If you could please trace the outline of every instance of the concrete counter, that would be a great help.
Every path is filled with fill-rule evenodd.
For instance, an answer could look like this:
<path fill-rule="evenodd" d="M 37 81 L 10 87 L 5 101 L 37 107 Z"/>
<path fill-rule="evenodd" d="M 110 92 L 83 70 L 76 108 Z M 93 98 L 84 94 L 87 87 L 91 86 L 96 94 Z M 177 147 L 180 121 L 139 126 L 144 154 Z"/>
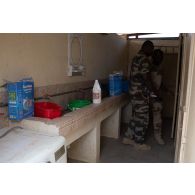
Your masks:
<path fill-rule="evenodd" d="M 120 131 L 120 120 L 121 108 L 126 105 L 129 101 L 128 95 L 124 94 L 118 96 L 110 97 L 103 99 L 101 104 L 96 105 L 92 104 L 84 108 L 68 113 L 61 117 L 52 120 L 48 119 L 34 117 L 26 119 L 21 122 L 22 127 L 30 129 L 34 129 L 42 133 L 54 135 L 61 135 L 65 137 L 66 141 L 66 145 L 70 147 L 68 151 L 68 156 L 73 159 L 88 162 L 98 162 L 99 158 L 100 148 L 100 135 L 109 137 L 118 138 Z"/>

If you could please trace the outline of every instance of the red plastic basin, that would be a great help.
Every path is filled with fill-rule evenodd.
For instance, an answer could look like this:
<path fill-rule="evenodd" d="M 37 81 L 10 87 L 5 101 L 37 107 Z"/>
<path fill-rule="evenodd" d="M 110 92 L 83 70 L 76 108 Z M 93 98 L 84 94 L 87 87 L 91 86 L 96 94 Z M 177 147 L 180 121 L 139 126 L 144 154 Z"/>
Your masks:
<path fill-rule="evenodd" d="M 60 106 L 54 103 L 48 102 L 35 102 L 35 116 L 37 117 L 46 118 L 53 119 L 61 116 L 62 115 L 62 111 L 64 109 Z"/>

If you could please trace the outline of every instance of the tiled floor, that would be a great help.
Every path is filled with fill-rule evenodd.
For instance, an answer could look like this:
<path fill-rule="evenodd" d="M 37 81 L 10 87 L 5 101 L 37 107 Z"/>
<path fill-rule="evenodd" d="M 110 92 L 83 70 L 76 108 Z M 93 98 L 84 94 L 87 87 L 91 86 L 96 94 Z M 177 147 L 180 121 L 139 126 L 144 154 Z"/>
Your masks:
<path fill-rule="evenodd" d="M 163 127 L 163 134 L 166 144 L 163 146 L 158 145 L 154 139 L 151 130 L 148 134 L 147 142 L 146 143 L 151 145 L 152 149 L 149 151 L 139 151 L 135 150 L 132 146 L 127 145 L 123 145 L 121 142 L 121 138 L 117 140 L 111 138 L 101 137 L 101 153 L 100 162 L 103 163 L 168 163 L 173 162 L 174 158 L 174 148 L 173 141 L 170 137 L 171 127 L 171 120 L 164 120 Z M 75 162 L 77 161 L 70 160 L 70 162 Z"/>

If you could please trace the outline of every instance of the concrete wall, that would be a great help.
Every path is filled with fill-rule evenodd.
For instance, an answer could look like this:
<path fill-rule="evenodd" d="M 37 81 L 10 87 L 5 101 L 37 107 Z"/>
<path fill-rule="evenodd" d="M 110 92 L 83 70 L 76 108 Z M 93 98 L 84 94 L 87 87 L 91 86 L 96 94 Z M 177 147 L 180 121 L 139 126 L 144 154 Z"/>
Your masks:
<path fill-rule="evenodd" d="M 67 50 L 68 46 L 67 41 L 67 34 L 0 34 L 0 65 L 1 69 L 0 74 L 0 84 L 2 84 L 4 79 L 15 81 L 24 77 L 32 76 L 35 82 L 35 86 L 42 86 L 84 81 L 89 80 L 106 78 L 111 71 L 116 70 L 124 69 L 127 60 L 126 45 L 126 41 L 115 34 L 106 35 L 96 34 L 83 34 L 83 62 L 86 67 L 86 76 L 68 77 L 66 72 L 67 68 Z"/>
<path fill-rule="evenodd" d="M 35 84 L 35 98 L 39 98 L 48 95 L 54 95 L 51 100 L 63 106 L 66 110 L 67 103 L 74 99 L 81 99 L 79 98 L 91 99 L 91 88 L 93 85 L 95 79 L 104 79 L 108 78 L 108 74 L 116 70 L 122 70 L 127 72 L 125 68 L 127 67 L 127 41 L 115 34 L 104 35 L 100 34 L 82 34 L 83 40 L 83 63 L 86 67 L 86 71 L 84 76 L 67 77 L 68 57 L 68 34 L 0 34 L 0 86 L 4 83 L 3 79 L 14 81 L 26 77 L 33 77 Z M 8 125 L 8 119 L 7 117 L 8 113 L 6 103 L 7 105 L 7 94 L 5 89 L 0 88 L 0 128 Z M 62 95 L 57 95 L 55 94 L 64 94 Z"/>
<path fill-rule="evenodd" d="M 194 90 L 190 91 L 192 92 L 191 95 L 190 100 L 189 117 L 187 126 L 186 141 L 186 142 L 184 150 L 184 157 L 183 162 L 195 162 L 195 124 L 194 120 L 195 112 L 195 91 Z M 193 75 L 194 75 L 193 78 L 192 83 L 193 81 L 192 87 L 193 90 L 195 86 L 195 70 L 194 68 Z"/>
<path fill-rule="evenodd" d="M 184 101 L 186 101 L 185 105 L 187 109 L 186 117 L 184 118 L 183 129 L 182 135 L 186 143 L 181 145 L 183 146 L 181 150 L 182 162 L 195 162 L 195 122 L 194 118 L 195 114 L 195 69 L 195 34 L 193 33 L 191 34 L 189 34 L 191 39 L 191 44 L 189 62 L 190 66 L 188 74 L 185 75 L 185 79 L 187 83 L 187 89 L 184 89 L 183 93 L 187 92 L 186 97 L 184 97 Z"/>

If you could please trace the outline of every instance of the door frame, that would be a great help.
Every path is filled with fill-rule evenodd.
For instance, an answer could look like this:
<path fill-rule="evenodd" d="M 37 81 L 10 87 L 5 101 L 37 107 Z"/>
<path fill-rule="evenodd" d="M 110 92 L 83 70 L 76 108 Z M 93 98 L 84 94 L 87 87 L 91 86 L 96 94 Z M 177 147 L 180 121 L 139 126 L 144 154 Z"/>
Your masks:
<path fill-rule="evenodd" d="M 176 142 L 175 157 L 174 162 L 183 162 L 184 158 L 186 139 L 186 137 L 188 122 L 189 115 L 190 101 L 192 86 L 193 72 L 195 65 L 195 34 L 191 33 L 192 34 L 188 33 L 189 34 L 184 34 L 184 43 L 183 56 L 182 63 L 181 78 L 179 96 L 178 115 L 176 121 L 177 119 L 176 128 Z"/>
<path fill-rule="evenodd" d="M 177 65 L 176 76 L 176 84 L 174 93 L 175 93 L 174 101 L 174 105 L 173 118 L 172 125 L 171 138 L 174 138 L 174 135 L 177 133 L 175 132 L 176 128 L 177 120 L 176 120 L 178 115 L 178 111 L 179 97 L 180 86 L 181 78 L 182 65 L 183 55 L 184 44 L 183 39 L 184 39 L 183 34 L 180 34 L 179 38 L 178 57 Z M 176 143 L 175 138 L 174 140 L 174 146 Z"/>

